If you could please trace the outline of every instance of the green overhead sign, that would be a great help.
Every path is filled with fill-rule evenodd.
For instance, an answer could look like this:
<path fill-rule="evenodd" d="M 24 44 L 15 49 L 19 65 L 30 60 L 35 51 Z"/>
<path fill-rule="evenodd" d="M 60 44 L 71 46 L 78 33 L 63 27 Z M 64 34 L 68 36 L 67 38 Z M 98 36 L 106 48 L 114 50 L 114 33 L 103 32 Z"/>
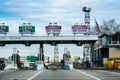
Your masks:
<path fill-rule="evenodd" d="M 9 26 L 5 26 L 1 25 L 0 28 L 0 32 L 1 34 L 5 34 L 5 33 L 9 32 Z"/>
<path fill-rule="evenodd" d="M 35 26 L 19 26 L 19 33 L 26 34 L 31 34 L 35 33 Z"/>

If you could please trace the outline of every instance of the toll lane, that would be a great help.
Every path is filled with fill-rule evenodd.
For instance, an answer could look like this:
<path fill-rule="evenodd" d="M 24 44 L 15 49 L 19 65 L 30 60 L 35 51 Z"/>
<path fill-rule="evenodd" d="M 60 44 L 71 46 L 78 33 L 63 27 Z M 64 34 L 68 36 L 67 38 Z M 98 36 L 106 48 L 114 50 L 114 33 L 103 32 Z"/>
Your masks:
<path fill-rule="evenodd" d="M 87 76 L 91 77 L 96 77 L 93 79 L 97 80 L 120 80 L 120 71 L 116 72 L 114 72 L 110 70 L 76 70 L 79 72 Z M 89 76 L 89 75 L 90 75 L 91 76 Z M 95 78 L 96 78 L 97 79 L 95 79 Z"/>
<path fill-rule="evenodd" d="M 34 78 L 30 80 L 93 80 L 93 78 L 89 77 L 74 70 L 46 70 L 44 71 Z"/>
<path fill-rule="evenodd" d="M 0 71 L 0 80 L 26 80 L 30 77 L 37 73 L 38 72 L 40 71 L 36 70 L 10 70 L 8 71 Z"/>
<path fill-rule="evenodd" d="M 120 80 L 120 71 L 115 72 L 107 70 L 96 70 L 90 69 L 74 70 L 49 70 L 43 69 L 45 70 L 15 70 L 3 71 L 5 70 L 0 71 L 0 80 Z"/>

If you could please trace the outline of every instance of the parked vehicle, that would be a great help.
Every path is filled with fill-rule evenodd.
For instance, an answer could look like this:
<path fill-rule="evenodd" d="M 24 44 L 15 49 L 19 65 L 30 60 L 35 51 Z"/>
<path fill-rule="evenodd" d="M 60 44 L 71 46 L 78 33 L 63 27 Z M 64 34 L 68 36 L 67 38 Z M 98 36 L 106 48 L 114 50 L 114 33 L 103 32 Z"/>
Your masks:
<path fill-rule="evenodd" d="M 4 70 L 4 69 L 6 65 L 4 60 L 0 60 L 0 70 Z"/>

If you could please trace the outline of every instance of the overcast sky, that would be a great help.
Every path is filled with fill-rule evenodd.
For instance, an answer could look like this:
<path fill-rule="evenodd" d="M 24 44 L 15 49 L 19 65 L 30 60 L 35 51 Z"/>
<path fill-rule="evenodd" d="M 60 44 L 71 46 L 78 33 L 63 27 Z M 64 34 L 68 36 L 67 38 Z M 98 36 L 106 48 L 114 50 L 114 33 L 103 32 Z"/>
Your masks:
<path fill-rule="evenodd" d="M 13 36 L 20 35 L 18 32 L 18 26 L 22 25 L 23 22 L 31 22 L 36 28 L 36 30 L 34 36 L 42 36 L 46 35 L 44 28 L 45 26 L 49 24 L 49 22 L 56 22 L 63 27 L 60 35 L 73 35 L 70 27 L 76 23 L 84 23 L 84 13 L 81 9 L 85 6 L 91 8 L 91 27 L 93 27 L 95 26 L 94 19 L 95 17 L 100 25 L 102 22 L 102 20 L 108 20 L 112 18 L 113 18 L 118 22 L 120 22 L 120 4 L 119 6 L 120 1 L 118 0 L 0 0 L 0 23 L 4 22 L 7 26 L 8 24 L 10 29 L 7 35 L 9 36 Z M 27 54 L 35 55 L 33 54 L 37 55 L 39 50 L 39 45 L 33 45 L 30 47 L 26 47 L 23 45 L 7 45 L 4 47 L 0 47 L 0 57 L 7 57 L 11 55 L 13 51 L 12 49 L 16 47 L 19 51 L 19 54 L 22 55 L 29 55 Z M 61 56 L 64 52 L 64 47 L 67 47 L 69 51 L 70 51 L 72 55 L 77 55 L 82 57 L 82 47 L 77 47 L 76 45 L 70 44 L 72 45 L 59 45 L 59 53 Z M 53 55 L 54 51 L 54 47 L 49 45 L 44 45 L 44 53 L 47 55 Z M 30 50 L 33 49 L 35 50 Z"/>

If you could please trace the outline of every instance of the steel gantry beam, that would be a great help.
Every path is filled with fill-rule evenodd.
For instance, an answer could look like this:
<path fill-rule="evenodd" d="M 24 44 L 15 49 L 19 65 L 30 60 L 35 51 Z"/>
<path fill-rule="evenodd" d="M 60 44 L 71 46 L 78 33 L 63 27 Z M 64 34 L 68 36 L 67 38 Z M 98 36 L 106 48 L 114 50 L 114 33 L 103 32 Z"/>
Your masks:
<path fill-rule="evenodd" d="M 39 43 L 46 44 L 54 44 L 52 43 L 56 44 L 60 44 L 63 43 L 61 44 L 68 43 L 73 44 L 71 43 L 75 44 L 79 44 L 77 45 L 84 43 L 91 43 L 92 42 L 93 43 L 97 41 L 98 40 L 98 36 L 96 35 L 81 35 L 79 36 L 0 36 L 0 46 L 4 46 L 6 44 L 24 44 L 30 46 L 32 44 L 41 44 Z"/>

